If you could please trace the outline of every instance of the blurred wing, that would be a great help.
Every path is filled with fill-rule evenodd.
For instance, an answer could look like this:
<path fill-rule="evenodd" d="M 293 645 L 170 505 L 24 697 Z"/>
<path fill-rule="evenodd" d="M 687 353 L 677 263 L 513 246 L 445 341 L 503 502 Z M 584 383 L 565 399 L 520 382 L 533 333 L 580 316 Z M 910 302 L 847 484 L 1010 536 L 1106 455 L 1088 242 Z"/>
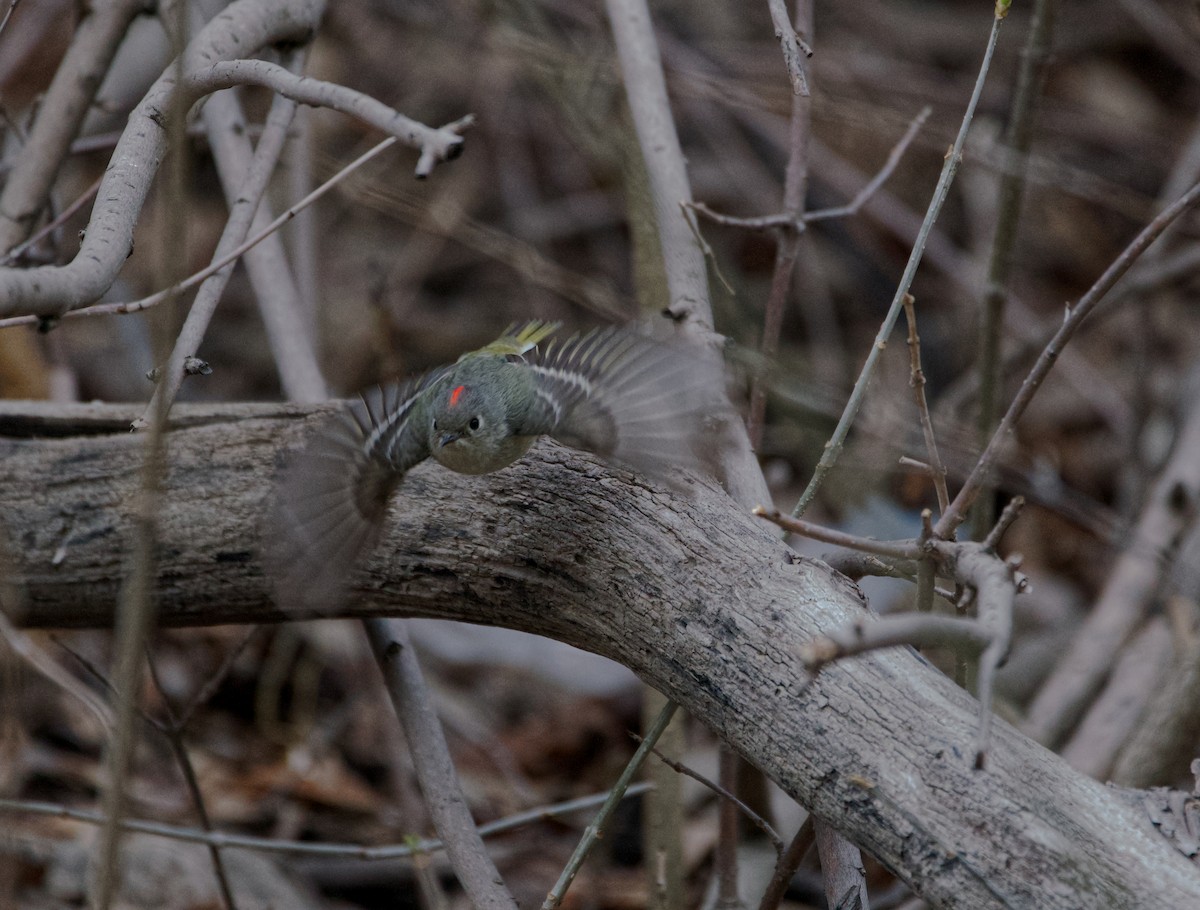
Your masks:
<path fill-rule="evenodd" d="M 727 418 L 732 409 L 724 391 L 724 375 L 721 360 L 696 346 L 650 339 L 626 326 L 593 331 L 529 356 L 535 387 L 535 401 L 524 431 L 531 435 L 546 433 L 566 444 L 591 451 L 652 476 L 670 479 L 673 469 L 714 470 L 719 451 L 713 426 Z"/>
<path fill-rule="evenodd" d="M 418 409 L 419 395 L 437 379 L 441 371 L 414 380 L 370 389 L 322 424 L 301 452 L 283 471 L 266 529 L 265 564 L 280 606 L 286 609 L 317 610 L 339 606 L 358 558 L 376 542 L 392 492 L 408 470 L 428 456 L 427 434 L 410 419 Z"/>

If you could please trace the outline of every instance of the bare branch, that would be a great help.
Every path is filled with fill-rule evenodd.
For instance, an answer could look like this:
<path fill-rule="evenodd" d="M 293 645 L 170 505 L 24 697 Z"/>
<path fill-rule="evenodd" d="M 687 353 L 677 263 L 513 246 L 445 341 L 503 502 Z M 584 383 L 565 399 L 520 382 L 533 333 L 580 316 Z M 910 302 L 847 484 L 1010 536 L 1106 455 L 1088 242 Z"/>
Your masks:
<path fill-rule="evenodd" d="M 804 44 L 792 25 L 785 0 L 768 0 L 768 5 L 776 35 L 780 43 L 785 65 L 794 95 L 808 97 L 809 91 L 804 65 L 804 58 L 812 56 L 812 50 Z"/>
<path fill-rule="evenodd" d="M 189 77 L 188 86 L 197 95 L 206 95 L 216 91 L 241 85 L 255 85 L 265 87 L 297 103 L 334 109 L 372 125 L 403 143 L 422 152 L 414 175 L 420 179 L 427 177 L 438 163 L 451 160 L 461 153 L 464 141 L 461 132 L 470 121 L 461 121 L 438 128 L 432 128 L 413 120 L 370 97 L 347 87 L 293 74 L 279 65 L 264 61 L 243 59 L 218 63 Z"/>
<path fill-rule="evenodd" d="M 198 98 L 180 90 L 172 63 L 130 115 L 129 124 L 118 143 L 108 167 L 79 252 L 70 264 L 21 270 L 0 268 L 0 316 L 31 313 L 38 316 L 56 316 L 95 301 L 107 291 L 133 248 L 133 232 L 153 180 L 166 153 L 168 141 L 164 117 L 175 103 L 188 107 Z M 212 65 L 214 61 L 240 57 L 277 42 L 303 42 L 309 38 L 318 23 L 323 5 L 319 0 L 237 0 L 200 31 L 183 54 L 184 71 L 189 73 Z M 9 185 L 20 182 L 10 176 Z"/>
<path fill-rule="evenodd" d="M 432 709 L 423 676 L 404 625 L 394 620 L 368 619 L 364 624 L 411 752 L 419 784 L 436 829 L 442 840 L 457 876 L 473 907 L 488 910 L 492 908 L 516 908 L 516 903 L 505 887 L 481 840 L 457 778 L 440 722 Z"/>
<path fill-rule="evenodd" d="M 876 363 L 890 336 L 901 311 L 904 296 L 908 293 L 924 251 L 925 244 L 948 193 L 962 156 L 962 150 L 990 65 L 1003 17 L 997 14 L 994 18 L 978 76 L 953 145 L 946 156 L 943 168 L 895 295 L 833 434 L 827 443 L 810 481 L 792 511 L 793 516 L 801 515 L 812 502 L 825 477 L 839 458 L 850 429 L 863 403 Z"/>
<path fill-rule="evenodd" d="M 559 907 L 567 891 L 592 848 L 602 835 L 607 822 L 652 748 L 666 730 L 679 706 L 674 701 L 667 701 L 658 716 L 648 728 L 638 748 L 622 770 L 605 803 L 592 821 L 555 885 L 543 903 L 542 910 L 554 910 Z"/>
<path fill-rule="evenodd" d="M 39 106 L 39 113 L 0 192 L 0 253 L 6 252 L 29 235 L 38 214 L 44 207 L 52 184 L 91 105 L 130 22 L 145 6 L 144 0 L 119 0 L 90 7 L 76 31 L 71 45 Z M 13 1 L 3 19 L 6 24 L 16 5 Z M 0 292 L 0 312 L 4 312 L 5 293 Z"/>
<path fill-rule="evenodd" d="M 430 465 L 413 472 L 343 615 L 421 615 L 503 625 L 557 638 L 620 661 L 701 720 L 803 804 L 833 824 L 932 900 L 989 910 L 1015 904 L 1062 910 L 1096 906 L 1161 908 L 1200 904 L 1200 874 L 1154 832 L 1142 813 L 997 720 L 986 774 L 974 771 L 964 753 L 978 727 L 978 705 L 945 677 L 904 649 L 873 652 L 829 668 L 808 687 L 796 650 L 812 637 L 848 626 L 865 614 L 858 590 L 821 564 L 799 557 L 720 491 L 698 483 L 686 500 L 557 445 L 542 443 L 512 469 L 468 479 Z M 23 543 L 15 568 L 30 594 L 23 624 L 110 627 L 137 484 L 128 467 L 138 445 L 126 429 L 140 408 L 90 405 L 50 408 L 4 401 L 0 408 L 0 506 L 10 535 Z M 161 623 L 173 625 L 296 619 L 272 603 L 260 561 L 260 520 L 279 458 L 328 407 L 176 405 L 171 426 L 172 467 L 160 523 L 160 565 L 154 588 Z M 865 789 L 847 779 L 851 771 L 871 779 Z"/>
<path fill-rule="evenodd" d="M 242 835 L 126 818 L 120 822 L 124 830 L 187 842 L 204 844 L 220 849 L 238 849 L 285 856 L 357 859 L 365 861 L 392 861 L 443 850 L 445 846 L 441 840 L 428 838 L 402 844 L 374 846 L 285 840 Z M 481 825 L 477 830 L 482 838 L 511 831 L 540 821 L 549 820 L 595 808 L 610 797 L 606 792 L 528 810 Z M 104 814 L 75 809 L 48 802 L 0 799 L 0 813 L 33 815 L 66 819 L 92 825 L 106 824 Z M 625 792 L 625 798 L 641 795 L 651 788 L 645 783 L 634 783 Z"/>
<path fill-rule="evenodd" d="M 1200 200 L 1200 182 L 1187 193 L 1153 219 L 1121 253 L 1073 307 L 1068 307 L 1063 323 L 1038 358 L 973 469 L 948 510 L 940 518 L 937 529 L 939 536 L 944 537 L 964 520 L 965 513 L 988 479 L 1001 452 L 1011 439 L 1016 425 L 1067 344 L 1094 307 L 1168 226 Z"/>
<path fill-rule="evenodd" d="M 931 109 L 927 106 L 912 120 L 903 136 L 892 148 L 884 164 L 870 180 L 866 182 L 850 201 L 844 205 L 795 214 L 787 212 L 755 217 L 735 217 L 716 212 L 701 202 L 692 203 L 688 206 L 712 222 L 720 225 L 755 230 L 787 229 L 798 230 L 808 224 L 819 221 L 852 216 L 858 213 L 882 187 L 893 174 L 900 161 L 931 113 Z"/>
<path fill-rule="evenodd" d="M 729 790 L 682 763 L 671 758 L 656 747 L 652 747 L 651 751 L 660 761 L 677 773 L 694 779 L 723 799 L 732 802 L 742 814 L 764 833 L 771 842 L 778 856 L 783 856 L 784 846 L 781 838 L 770 823 Z M 635 735 L 637 742 L 643 742 L 643 737 Z"/>
<path fill-rule="evenodd" d="M 241 186 L 235 195 L 230 210 L 230 214 L 213 255 L 213 259 L 220 260 L 244 241 L 286 140 L 288 127 L 295 109 L 295 103 L 278 97 L 273 104 L 267 118 L 267 124 Z M 135 429 L 142 429 L 149 425 L 150 418 L 160 406 L 171 407 L 187 372 L 185 363 L 195 356 L 233 270 L 232 262 L 209 277 L 201 286 L 191 307 L 164 368 L 158 371 L 157 386 L 146 411 L 133 425 Z M 316 384 L 323 393 L 320 373 L 317 369 Z M 310 401 L 323 399 L 325 394 L 307 396 Z M 316 365 L 310 348 L 308 352 L 315 370 Z"/>
<path fill-rule="evenodd" d="M 807 853 L 815 843 L 814 818 L 809 814 L 789 843 L 783 855 L 777 863 L 771 879 L 759 905 L 759 910 L 777 910 L 795 873 Z"/>
<path fill-rule="evenodd" d="M 949 504 L 949 497 L 946 485 L 947 470 L 939 455 L 933 424 L 925 393 L 925 377 L 921 366 L 920 341 L 916 322 L 915 301 L 911 294 L 906 294 L 903 299 L 903 306 L 908 325 L 908 343 L 910 354 L 910 384 L 912 388 L 922 430 L 929 462 L 929 473 L 935 487 L 940 512 L 944 512 Z"/>

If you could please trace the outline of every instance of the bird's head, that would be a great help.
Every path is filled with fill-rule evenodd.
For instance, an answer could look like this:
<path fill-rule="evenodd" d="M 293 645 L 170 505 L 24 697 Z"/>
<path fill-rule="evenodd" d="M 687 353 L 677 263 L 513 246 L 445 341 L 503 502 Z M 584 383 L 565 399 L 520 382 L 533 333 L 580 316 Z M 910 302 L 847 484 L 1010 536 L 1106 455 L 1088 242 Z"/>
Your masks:
<path fill-rule="evenodd" d="M 501 397 L 489 394 L 476 382 L 450 382 L 437 391 L 432 403 L 429 433 L 429 449 L 436 460 L 450 469 L 464 473 L 487 473 L 512 461 L 506 443 L 510 436 Z"/>

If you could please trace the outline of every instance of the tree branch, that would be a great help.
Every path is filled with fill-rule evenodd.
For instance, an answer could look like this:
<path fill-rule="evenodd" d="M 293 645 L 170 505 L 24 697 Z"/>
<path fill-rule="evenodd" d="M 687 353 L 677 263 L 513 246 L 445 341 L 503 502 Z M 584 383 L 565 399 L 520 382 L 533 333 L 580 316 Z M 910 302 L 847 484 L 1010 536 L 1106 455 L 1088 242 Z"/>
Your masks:
<path fill-rule="evenodd" d="M 24 270 L 0 269 L 0 315 L 34 314 L 42 316 L 56 316 L 99 299 L 108 290 L 133 248 L 133 230 L 168 146 L 165 115 L 179 101 L 175 62 L 171 63 L 132 112 L 111 159 L 78 254 L 65 266 L 47 266 Z M 218 61 L 245 56 L 273 43 L 306 41 L 317 26 L 323 7 L 321 0 L 238 0 L 216 16 L 190 43 L 182 56 L 185 74 Z M 183 99 L 186 108 L 200 96 L 192 94 Z"/>
<path fill-rule="evenodd" d="M 382 544 L 357 579 L 358 594 L 340 615 L 419 615 L 501 625 L 558 638 L 622 662 L 702 720 L 795 798 L 877 857 L 935 905 L 948 907 L 1151 908 L 1200 904 L 1200 873 L 1155 832 L 1142 812 L 997 720 L 987 771 L 972 770 L 970 751 L 977 721 L 974 701 L 908 650 L 877 652 L 830 666 L 810 686 L 796 653 L 802 643 L 865 615 L 857 589 L 822 564 L 797 557 L 772 532 L 717 490 L 697 484 L 690 499 L 680 498 L 558 445 L 539 444 L 517 467 L 477 478 L 453 475 L 431 464 L 411 472 L 400 491 Z M 109 626 L 133 523 L 138 442 L 125 431 L 138 408 L 97 405 L 49 408 L 6 402 L 0 412 L 0 505 L 28 593 L 28 610 L 15 621 L 36 626 Z M 271 602 L 259 559 L 259 524 L 276 466 L 320 407 L 243 405 L 175 408 L 154 593 L 164 625 L 190 625 L 290 619 Z"/>

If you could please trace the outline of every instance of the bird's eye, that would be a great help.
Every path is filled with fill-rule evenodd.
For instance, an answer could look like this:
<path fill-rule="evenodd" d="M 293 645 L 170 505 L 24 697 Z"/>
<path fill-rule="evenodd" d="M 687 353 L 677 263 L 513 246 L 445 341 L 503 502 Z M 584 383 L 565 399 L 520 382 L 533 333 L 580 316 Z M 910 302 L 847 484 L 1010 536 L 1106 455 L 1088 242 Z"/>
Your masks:
<path fill-rule="evenodd" d="M 435 418 L 432 422 L 432 429 L 435 433 L 438 429 L 438 423 L 436 419 Z"/>
<path fill-rule="evenodd" d="M 469 422 L 469 426 L 470 430 L 475 431 L 479 429 L 481 425 L 481 421 L 480 417 L 476 416 L 471 418 Z"/>

